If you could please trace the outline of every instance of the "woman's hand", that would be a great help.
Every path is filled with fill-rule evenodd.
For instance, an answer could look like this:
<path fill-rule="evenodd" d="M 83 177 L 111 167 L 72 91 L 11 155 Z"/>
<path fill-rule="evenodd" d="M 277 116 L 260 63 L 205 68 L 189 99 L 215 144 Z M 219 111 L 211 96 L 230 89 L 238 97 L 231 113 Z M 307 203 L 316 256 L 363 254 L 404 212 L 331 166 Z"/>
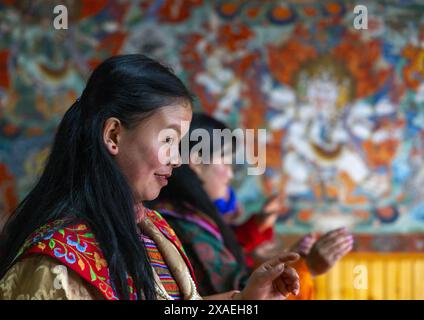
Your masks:
<path fill-rule="evenodd" d="M 306 257 L 306 262 L 310 271 L 314 275 L 320 275 L 325 273 L 331 269 L 333 265 L 351 250 L 354 242 L 353 237 L 345 228 L 341 228 L 328 232 L 317 240 Z"/>
<path fill-rule="evenodd" d="M 262 208 L 260 213 L 256 215 L 256 217 L 259 227 L 260 231 L 264 231 L 268 228 L 273 227 L 280 214 L 286 210 L 286 208 L 283 204 L 283 198 L 281 194 L 280 195 L 276 194 L 268 198 Z"/>
<path fill-rule="evenodd" d="M 311 233 L 304 236 L 293 245 L 291 247 L 289 251 L 299 253 L 302 257 L 306 257 L 310 252 L 317 239 L 315 234 Z"/>
<path fill-rule="evenodd" d="M 299 277 L 294 268 L 287 265 L 298 260 L 300 256 L 296 253 L 283 253 L 275 258 L 264 263 L 254 271 L 248 280 L 246 287 L 240 292 L 237 299 L 248 300 L 282 300 L 287 298 L 291 294 L 298 295 L 300 288 Z"/>

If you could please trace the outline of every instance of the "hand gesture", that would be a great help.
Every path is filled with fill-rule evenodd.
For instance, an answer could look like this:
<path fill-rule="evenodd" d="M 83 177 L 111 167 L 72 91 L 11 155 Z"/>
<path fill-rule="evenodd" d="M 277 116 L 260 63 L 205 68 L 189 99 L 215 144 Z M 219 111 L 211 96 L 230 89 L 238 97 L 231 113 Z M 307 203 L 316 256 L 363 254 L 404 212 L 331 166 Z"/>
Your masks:
<path fill-rule="evenodd" d="M 327 233 L 318 239 L 314 244 L 306 257 L 306 262 L 310 271 L 314 275 L 320 275 L 327 272 L 332 266 L 352 249 L 354 240 L 352 235 L 344 228 L 340 228 Z"/>
<path fill-rule="evenodd" d="M 299 277 L 295 270 L 288 265 L 298 260 L 300 256 L 296 253 L 284 253 L 279 255 L 279 256 L 264 263 L 253 272 L 248 281 L 246 286 L 240 294 L 240 298 L 244 300 L 284 300 L 291 294 L 297 295 L 300 290 Z"/>

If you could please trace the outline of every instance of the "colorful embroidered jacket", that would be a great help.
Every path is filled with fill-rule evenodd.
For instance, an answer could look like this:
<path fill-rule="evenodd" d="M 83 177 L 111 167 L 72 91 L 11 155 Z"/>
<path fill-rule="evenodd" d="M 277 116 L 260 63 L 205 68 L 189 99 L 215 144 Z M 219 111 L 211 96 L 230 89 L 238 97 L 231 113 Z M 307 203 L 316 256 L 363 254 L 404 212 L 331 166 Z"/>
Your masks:
<path fill-rule="evenodd" d="M 36 230 L 27 240 L 19 252 L 17 259 L 26 257 L 32 255 L 46 255 L 57 260 L 62 264 L 74 271 L 82 278 L 101 292 L 104 297 L 109 300 L 114 300 L 118 299 L 117 295 L 111 285 L 107 263 L 89 226 L 83 221 L 74 222 L 71 224 L 66 220 L 56 220 Z M 146 210 L 146 215 L 168 240 L 170 240 L 178 250 L 186 263 L 194 280 L 194 272 L 180 241 L 173 230 L 157 211 L 150 210 Z M 132 279 L 128 276 L 128 284 L 132 300 L 138 299 L 133 285 Z"/>
<path fill-rule="evenodd" d="M 183 212 L 176 212 L 175 208 L 168 202 L 163 201 L 155 205 L 155 209 L 159 210 L 166 218 L 167 221 L 175 231 L 182 242 L 185 249 L 194 268 L 197 280 L 199 293 L 203 296 L 211 295 L 236 289 L 240 290 L 243 289 L 250 275 L 251 270 L 242 268 L 234 256 L 226 246 L 223 241 L 222 236 L 216 224 L 207 216 L 199 211 L 191 210 L 187 210 Z M 269 241 L 270 234 L 266 231 L 265 235 L 261 236 L 253 219 L 249 219 L 241 228 L 235 230 L 239 240 L 241 234 L 245 242 L 242 242 L 244 248 L 248 247 L 250 250 L 244 252 L 249 254 L 253 248 L 259 245 L 264 241 Z M 314 298 L 314 285 L 313 280 L 304 260 L 300 259 L 299 261 L 292 265 L 299 274 L 301 285 L 301 293 L 297 296 L 290 296 L 289 299 L 294 300 L 309 300 Z"/>
<path fill-rule="evenodd" d="M 216 294 L 236 289 L 243 289 L 250 273 L 250 270 L 246 270 L 241 266 L 232 253 L 226 246 L 222 238 L 221 232 L 215 222 L 203 213 L 195 211 L 176 212 L 171 204 L 163 202 L 156 207 L 175 231 L 182 242 L 185 249 L 194 268 L 197 281 L 199 294 L 203 296 Z"/>

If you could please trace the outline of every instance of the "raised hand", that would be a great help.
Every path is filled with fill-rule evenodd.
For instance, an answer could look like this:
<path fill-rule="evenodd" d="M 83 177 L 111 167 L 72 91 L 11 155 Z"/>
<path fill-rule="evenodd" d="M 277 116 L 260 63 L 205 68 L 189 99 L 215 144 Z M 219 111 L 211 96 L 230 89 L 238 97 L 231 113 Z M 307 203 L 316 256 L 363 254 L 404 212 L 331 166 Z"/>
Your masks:
<path fill-rule="evenodd" d="M 352 249 L 354 240 L 352 235 L 344 228 L 340 228 L 327 233 L 318 239 L 314 244 L 305 259 L 310 271 L 313 275 L 320 275 L 325 273 L 331 269 L 333 265 Z"/>
<path fill-rule="evenodd" d="M 262 208 L 260 214 L 257 214 L 256 217 L 260 230 L 265 230 L 270 227 L 273 227 L 279 215 L 287 209 L 283 204 L 283 198 L 281 194 L 277 194 L 268 198 Z"/>

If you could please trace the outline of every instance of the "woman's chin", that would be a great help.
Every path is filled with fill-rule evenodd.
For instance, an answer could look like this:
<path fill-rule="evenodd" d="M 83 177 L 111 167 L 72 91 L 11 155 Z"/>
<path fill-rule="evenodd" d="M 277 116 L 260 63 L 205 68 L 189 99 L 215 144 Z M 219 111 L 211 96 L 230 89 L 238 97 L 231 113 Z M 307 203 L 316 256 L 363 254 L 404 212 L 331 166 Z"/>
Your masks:
<path fill-rule="evenodd" d="M 150 201 L 154 200 L 159 196 L 161 188 L 155 189 L 157 188 L 152 189 L 147 192 L 144 197 L 145 198 L 144 201 Z"/>

